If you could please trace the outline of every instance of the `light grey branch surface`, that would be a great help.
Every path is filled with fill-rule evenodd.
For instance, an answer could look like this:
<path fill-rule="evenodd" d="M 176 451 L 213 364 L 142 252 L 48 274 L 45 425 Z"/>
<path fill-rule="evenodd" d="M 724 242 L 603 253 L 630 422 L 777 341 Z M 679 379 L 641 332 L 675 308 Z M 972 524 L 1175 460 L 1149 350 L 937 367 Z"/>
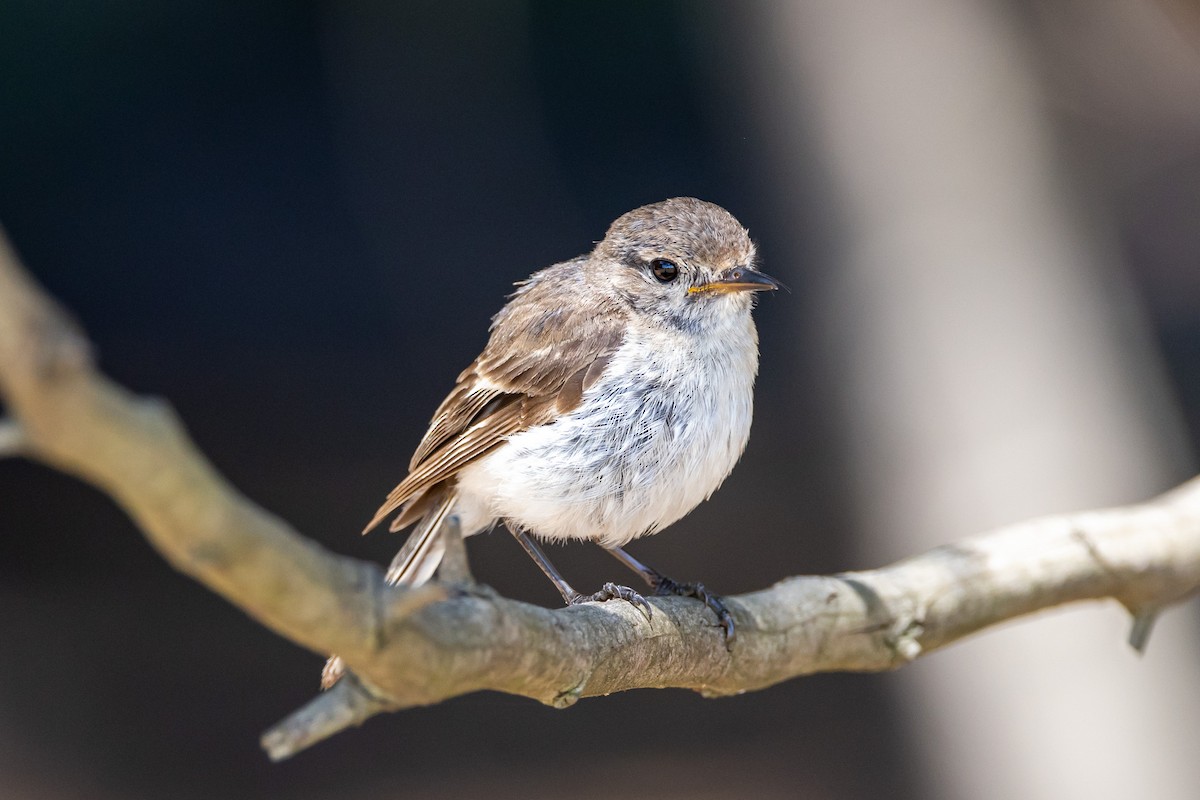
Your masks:
<path fill-rule="evenodd" d="M 0 441 L 15 451 L 87 480 L 119 502 L 169 563 L 214 590 L 279 634 L 321 655 L 338 652 L 354 674 L 264 735 L 263 744 L 272 758 L 283 758 L 379 712 L 426 704 L 485 689 L 521 695 L 563 708 L 582 698 L 636 688 L 683 687 L 711 696 L 741 693 L 814 672 L 888 670 L 999 621 L 1070 602 L 1113 597 L 1135 615 L 1134 642 L 1141 646 L 1155 613 L 1200 588 L 1200 478 L 1143 505 L 1033 520 L 944 546 L 878 570 L 788 579 L 762 591 L 726 598 L 737 622 L 737 642 L 729 651 L 711 613 L 698 600 L 651 597 L 655 613 L 650 621 L 626 602 L 596 603 L 550 610 L 496 596 L 482 587 L 457 588 L 437 583 L 409 591 L 386 587 L 380 566 L 329 553 L 232 489 L 197 450 L 165 403 L 132 396 L 95 369 L 86 340 L 69 316 L 32 281 L 0 234 L 0 393 L 11 419 L 0 421 Z"/>

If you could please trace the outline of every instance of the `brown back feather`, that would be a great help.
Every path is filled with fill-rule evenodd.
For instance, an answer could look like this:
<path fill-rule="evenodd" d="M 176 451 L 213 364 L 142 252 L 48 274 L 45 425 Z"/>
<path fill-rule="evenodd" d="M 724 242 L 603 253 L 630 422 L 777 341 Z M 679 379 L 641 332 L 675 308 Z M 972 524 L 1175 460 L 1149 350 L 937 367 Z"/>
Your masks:
<path fill-rule="evenodd" d="M 409 475 L 393 490 L 366 528 L 367 532 L 406 504 L 410 504 L 392 524 L 393 531 L 416 520 L 424 495 L 522 430 L 549 423 L 578 406 L 586 390 L 598 379 L 624 337 L 623 309 L 588 287 L 583 274 L 584 257 L 542 270 L 524 283 L 494 319 L 489 343 L 478 359 L 459 375 L 456 385 L 435 413 L 429 428 L 411 460 Z"/>

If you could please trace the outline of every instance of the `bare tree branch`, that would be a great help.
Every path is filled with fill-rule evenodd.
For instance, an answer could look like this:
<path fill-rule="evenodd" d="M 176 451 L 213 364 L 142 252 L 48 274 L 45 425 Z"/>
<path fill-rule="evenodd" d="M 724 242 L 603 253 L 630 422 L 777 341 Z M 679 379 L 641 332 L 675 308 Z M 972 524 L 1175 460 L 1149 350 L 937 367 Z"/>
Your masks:
<path fill-rule="evenodd" d="M 1135 614 L 1134 644 L 1142 644 L 1154 614 L 1200 588 L 1200 478 L 1144 505 L 1033 520 L 939 548 L 879 570 L 787 579 L 763 591 L 726 598 L 739 626 L 737 644 L 728 652 L 716 621 L 701 602 L 680 598 L 651 598 L 655 611 L 650 621 L 626 603 L 591 604 L 550 610 L 439 582 L 408 591 L 386 587 L 379 566 L 331 554 L 234 491 L 197 451 L 170 410 L 161 402 L 134 397 L 95 370 L 87 343 L 71 320 L 27 275 L 0 236 L 0 389 L 23 453 L 89 481 L 121 503 L 168 562 L 222 595 L 275 632 L 315 652 L 340 654 L 355 674 L 262 737 L 271 758 L 283 758 L 382 711 L 433 703 L 485 688 L 525 696 L 562 708 L 584 697 L 644 687 L 685 687 L 709 696 L 736 694 L 814 672 L 888 670 L 997 622 L 1064 603 L 1112 597 Z"/>

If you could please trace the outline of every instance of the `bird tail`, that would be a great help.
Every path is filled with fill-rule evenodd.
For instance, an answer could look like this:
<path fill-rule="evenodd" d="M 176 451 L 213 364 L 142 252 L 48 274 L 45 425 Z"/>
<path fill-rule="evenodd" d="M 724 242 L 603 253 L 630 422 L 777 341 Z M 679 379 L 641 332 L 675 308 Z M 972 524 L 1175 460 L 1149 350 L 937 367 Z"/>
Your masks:
<path fill-rule="evenodd" d="M 455 505 L 458 493 L 448 490 L 441 499 L 430 506 L 393 560 L 385 576 L 387 583 L 391 585 L 419 586 L 430 579 L 440 564 L 445 553 L 445 543 L 441 533 L 441 528 Z"/>
<path fill-rule="evenodd" d="M 432 578 L 443 558 L 446 546 L 441 534 L 443 525 L 453 509 L 457 499 L 457 492 L 446 491 L 443 497 L 431 504 L 391 563 L 385 577 L 387 584 L 397 586 L 420 586 Z M 321 685 L 322 690 L 330 688 L 345 674 L 345 664 L 339 656 L 331 655 L 322 670 Z"/>

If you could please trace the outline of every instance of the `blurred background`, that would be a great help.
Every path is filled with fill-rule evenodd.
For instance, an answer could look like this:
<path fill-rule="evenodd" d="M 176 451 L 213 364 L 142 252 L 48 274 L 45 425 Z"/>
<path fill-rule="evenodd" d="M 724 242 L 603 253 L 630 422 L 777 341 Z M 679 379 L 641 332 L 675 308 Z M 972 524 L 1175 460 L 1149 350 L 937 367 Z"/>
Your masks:
<path fill-rule="evenodd" d="M 136 391 L 169 398 L 214 464 L 248 495 L 335 551 L 386 563 L 400 540 L 357 532 L 395 482 L 452 380 L 485 343 L 487 323 L 516 279 L 587 250 L 619 213 L 669 196 L 694 195 L 727 206 L 756 236 L 766 269 L 794 288 L 759 304 L 762 357 L 754 432 L 743 462 L 710 503 L 631 551 L 671 575 L 736 594 L 793 574 L 868 568 L 1026 516 L 1143 500 L 1193 474 L 1200 435 L 1200 10 L 1190 1 L 863 0 L 855 3 L 470 3 L 7 0 L 0 9 L 0 219 L 34 274 L 84 321 L 107 372 Z M 1113 605 L 1048 614 L 967 641 L 891 675 L 819 675 L 740 697 L 710 701 L 684 691 L 639 691 L 554 710 L 517 698 L 485 693 L 373 720 L 279 766 L 266 762 L 256 736 L 315 693 L 322 659 L 280 639 L 161 562 L 115 505 L 93 489 L 33 464 L 8 461 L 0 475 L 0 797 L 44 799 L 418 797 L 1194 798 L 1200 790 L 1200 626 L 1195 605 L 1169 611 L 1141 660 L 1124 643 L 1128 619 Z M 554 606 L 558 596 L 509 536 L 499 532 L 469 542 L 475 574 L 507 595 Z M 611 558 L 580 544 L 551 554 L 580 588 L 612 578 Z"/>

